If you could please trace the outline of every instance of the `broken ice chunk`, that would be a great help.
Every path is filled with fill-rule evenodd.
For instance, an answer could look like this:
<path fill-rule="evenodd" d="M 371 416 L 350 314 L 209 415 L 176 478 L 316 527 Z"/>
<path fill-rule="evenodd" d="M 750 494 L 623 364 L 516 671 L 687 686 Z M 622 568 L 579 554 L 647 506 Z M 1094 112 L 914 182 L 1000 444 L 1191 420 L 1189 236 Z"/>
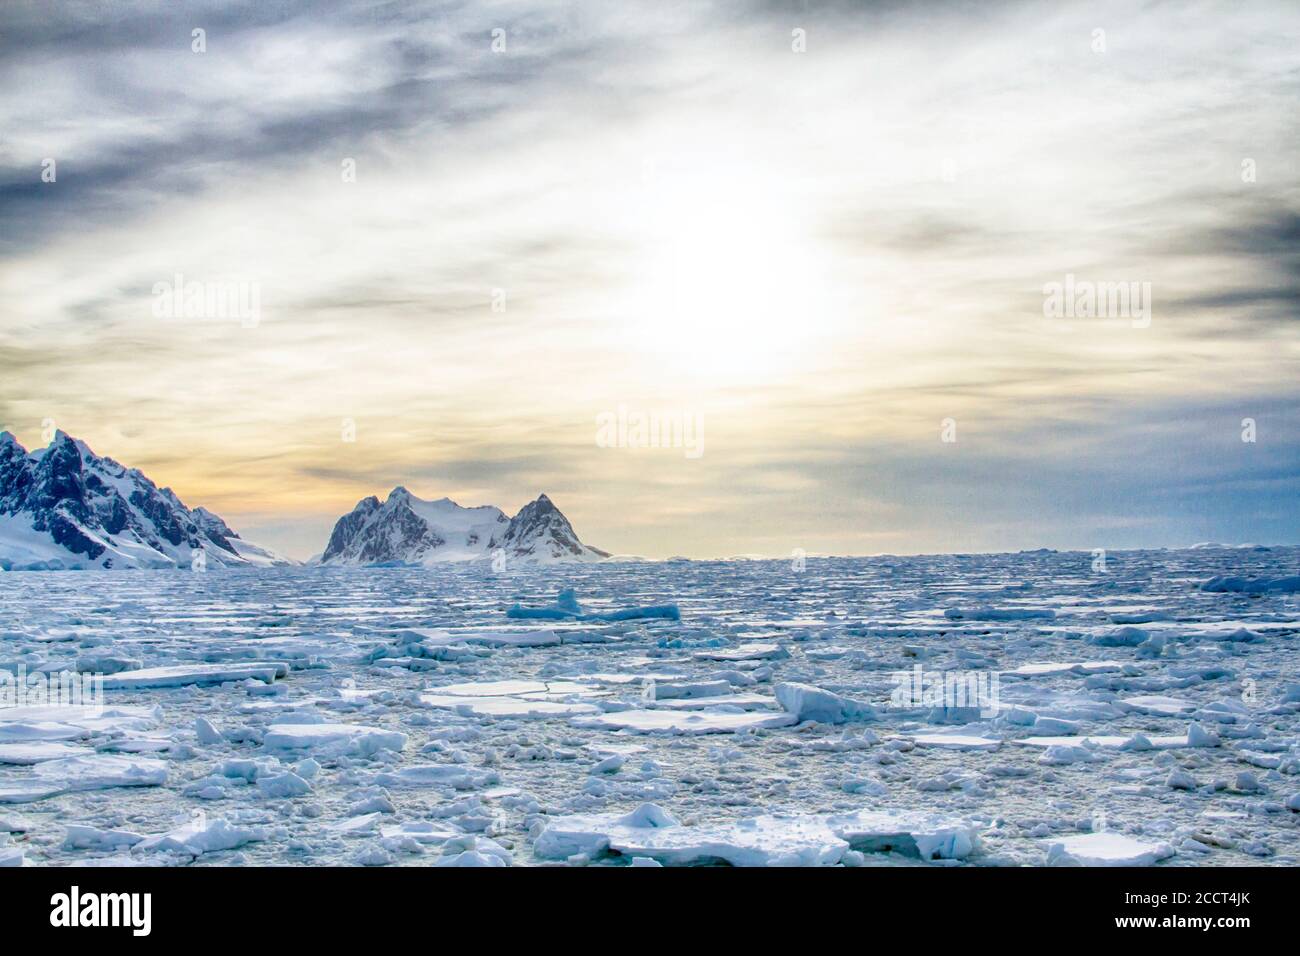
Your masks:
<path fill-rule="evenodd" d="M 800 721 L 815 721 L 821 723 L 836 724 L 855 719 L 874 719 L 877 715 L 876 709 L 867 703 L 842 696 L 809 684 L 788 682 L 775 685 L 775 694 L 778 701 L 785 710 Z"/>
<path fill-rule="evenodd" d="M 263 841 L 269 838 L 270 831 L 265 827 L 242 827 L 233 825 L 224 819 L 208 819 L 202 814 L 196 814 L 190 821 L 168 832 L 145 838 L 132 847 L 132 853 L 165 852 L 184 854 L 197 857 L 205 853 L 233 849 L 251 842 Z"/>

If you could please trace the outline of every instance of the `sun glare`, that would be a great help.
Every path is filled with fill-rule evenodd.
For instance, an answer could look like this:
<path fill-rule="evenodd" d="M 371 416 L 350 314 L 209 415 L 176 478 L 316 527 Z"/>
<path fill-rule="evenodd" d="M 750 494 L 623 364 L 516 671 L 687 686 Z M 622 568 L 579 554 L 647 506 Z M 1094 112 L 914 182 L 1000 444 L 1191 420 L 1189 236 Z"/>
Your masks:
<path fill-rule="evenodd" d="M 826 325 L 823 266 L 794 203 L 787 200 L 777 182 L 739 177 L 731 179 L 689 177 L 656 184 L 648 192 L 642 258 L 635 271 L 639 279 L 629 314 L 633 335 L 642 350 L 668 362 L 674 370 L 725 384 L 758 379 L 789 367 Z"/>

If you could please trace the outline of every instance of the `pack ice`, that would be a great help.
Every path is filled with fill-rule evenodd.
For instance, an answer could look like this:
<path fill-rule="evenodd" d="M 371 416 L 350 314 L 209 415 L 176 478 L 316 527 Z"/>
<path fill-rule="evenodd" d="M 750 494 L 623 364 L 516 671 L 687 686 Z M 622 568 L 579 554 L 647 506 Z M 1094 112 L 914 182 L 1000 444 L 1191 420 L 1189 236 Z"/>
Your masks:
<path fill-rule="evenodd" d="M 532 508 L 509 539 L 520 555 L 542 540 L 547 561 L 482 562 L 483 529 L 505 541 L 512 519 L 403 496 L 344 525 L 342 557 L 319 566 L 188 565 L 169 555 L 164 569 L 0 573 L 0 861 L 12 865 L 211 865 L 524 866 L 731 865 L 735 866 L 1300 865 L 1300 606 L 1292 583 L 1300 571 L 1300 548 L 1236 548 L 1109 553 L 1104 573 L 1082 552 L 807 560 L 802 572 L 783 561 L 688 561 L 548 560 L 569 532 L 551 507 Z M 101 697 L 88 707 L 47 698 L 47 677 L 64 673 L 99 681 Z M 200 535 L 222 532 L 197 512 L 177 513 Z M 129 480 L 106 465 L 93 466 L 101 482 Z M 9 464 L 27 474 L 41 463 L 24 453 Z M 60 468 L 87 452 L 64 441 Z M 125 555 L 126 532 L 105 544 Z M 392 567 L 366 561 L 393 552 Z"/>

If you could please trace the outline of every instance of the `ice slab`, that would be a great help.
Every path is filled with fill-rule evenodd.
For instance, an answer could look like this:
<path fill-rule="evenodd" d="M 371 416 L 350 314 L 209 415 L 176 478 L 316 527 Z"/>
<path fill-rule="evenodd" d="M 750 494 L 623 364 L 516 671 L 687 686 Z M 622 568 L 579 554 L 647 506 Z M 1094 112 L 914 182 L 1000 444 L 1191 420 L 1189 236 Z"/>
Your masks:
<path fill-rule="evenodd" d="M 131 831 L 102 829 L 91 825 L 71 824 L 66 827 L 64 844 L 66 848 L 106 851 L 128 848 L 145 839 L 144 835 Z"/>
<path fill-rule="evenodd" d="M 429 647 L 447 647 L 462 643 L 479 644 L 495 647 L 533 647 L 554 646 L 562 643 L 561 638 L 551 630 L 539 629 L 495 630 L 472 629 L 462 630 L 410 628 L 407 632 L 418 636 L 422 644 Z"/>
<path fill-rule="evenodd" d="M 1122 699 L 1119 703 L 1129 709 L 1140 713 L 1164 716 L 1175 716 L 1191 712 L 1195 709 L 1195 705 L 1185 700 L 1170 697 L 1155 695 L 1146 695 Z"/>
<path fill-rule="evenodd" d="M 1019 745 L 1046 748 L 1054 747 L 1089 746 L 1107 749 L 1118 749 L 1128 745 L 1132 749 L 1149 749 L 1140 743 L 1143 739 L 1150 745 L 1150 749 L 1172 749 L 1188 747 L 1188 737 L 1184 735 L 1157 736 L 1135 735 L 1085 735 L 1081 736 L 1033 736 L 1011 741 Z M 1135 737 L 1141 739 L 1135 742 Z"/>
<path fill-rule="evenodd" d="M 684 710 L 698 710 L 716 707 L 724 704 L 730 707 L 737 707 L 748 710 L 757 709 L 774 709 L 777 700 L 768 695 L 753 693 L 738 693 L 718 697 L 700 698 L 679 698 L 664 700 L 657 700 L 652 702 L 654 709 Z"/>
<path fill-rule="evenodd" d="M 548 691 L 548 684 L 539 681 L 521 680 L 501 680 L 495 681 L 472 682 L 453 684 L 429 688 L 431 693 L 441 695 L 472 696 L 492 697 L 499 696 L 511 696 L 520 694 L 544 692 Z"/>
<path fill-rule="evenodd" d="M 254 679 L 270 684 L 289 673 L 289 664 L 276 662 L 249 662 L 251 663 L 186 664 L 156 667 L 108 675 L 103 678 L 103 688 L 108 689 L 132 689 L 177 687 L 189 685 L 207 685 Z"/>
<path fill-rule="evenodd" d="M 1024 664 L 1012 670 L 1001 672 L 1005 675 L 1015 675 L 1027 677 L 1040 676 L 1052 676 L 1064 674 L 1084 675 L 1119 671 L 1123 666 L 1120 661 L 1102 661 L 1070 662 L 1037 662 Z"/>
<path fill-rule="evenodd" d="M 32 826 L 29 820 L 23 817 L 13 813 L 0 814 L 0 834 L 15 833 L 21 833 L 29 831 Z"/>
<path fill-rule="evenodd" d="M 960 750 L 997 750 L 1003 742 L 1000 738 L 987 737 L 967 734 L 949 733 L 934 733 L 930 734 L 919 734 L 910 738 L 916 746 Z"/>
<path fill-rule="evenodd" d="M 167 770 L 165 763 L 154 759 L 108 754 L 92 754 L 64 757 L 36 764 L 27 776 L 20 777 L 9 775 L 0 776 L 0 803 L 14 803 L 31 802 L 70 792 L 141 786 L 159 786 L 166 782 Z"/>
<path fill-rule="evenodd" d="M 560 593 L 554 605 L 541 607 L 526 607 L 517 603 L 508 608 L 507 617 L 514 619 L 531 619 L 615 622 L 644 619 L 655 619 L 680 620 L 680 609 L 675 605 L 664 605 L 631 607 L 608 612 L 584 612 L 571 589 Z"/>
<path fill-rule="evenodd" d="M 692 711 L 657 710 L 631 710 L 584 717 L 575 717 L 572 722 L 578 727 L 626 731 L 641 734 L 658 733 L 681 734 L 732 733 L 742 731 L 790 726 L 798 722 L 798 718 L 789 713 L 729 712 L 714 710 Z"/>
<path fill-rule="evenodd" d="M 837 864 L 850 846 L 821 821 L 792 818 L 784 822 L 772 817 L 759 817 L 727 825 L 687 827 L 656 805 L 646 804 L 629 814 L 574 815 L 550 821 L 535 842 L 534 853 L 542 859 L 566 859 L 579 853 L 591 858 L 609 852 L 630 856 L 653 858 L 665 863 L 680 864 L 720 861 L 737 866 L 815 866 Z"/>
<path fill-rule="evenodd" d="M 396 770 L 378 772 L 371 777 L 378 786 L 394 788 L 418 788 L 432 786 L 448 786 L 460 790 L 475 789 L 500 783 L 499 773 L 489 770 L 483 770 L 464 764 L 420 764 L 400 768 Z"/>
<path fill-rule="evenodd" d="M 0 742 L 7 743 L 52 741 L 63 741 L 80 739 L 90 736 L 90 732 L 82 727 L 48 721 L 14 721 L 0 723 Z"/>
<path fill-rule="evenodd" d="M 776 699 L 785 710 L 800 721 L 816 721 L 820 723 L 836 724 L 856 719 L 871 719 L 878 715 L 875 708 L 868 704 L 805 683 L 787 682 L 775 686 Z"/>
<path fill-rule="evenodd" d="M 536 700 L 520 697 L 496 696 L 461 696 L 437 694 L 422 694 L 419 699 L 426 705 L 436 708 L 453 710 L 464 715 L 501 718 L 549 718 L 601 713 L 596 705 L 579 702 L 565 702 L 546 700 Z"/>
<path fill-rule="evenodd" d="M 997 622 L 1007 622 L 1033 620 L 1050 620 L 1056 618 L 1056 611 L 1051 609 L 1009 608 L 978 607 L 966 609 L 951 608 L 944 611 L 944 617 L 950 620 L 961 620 Z"/>
<path fill-rule="evenodd" d="M 384 839 L 411 839 L 418 843 L 436 845 L 464 835 L 461 830 L 448 824 L 431 821 L 408 821 L 398 824 L 380 827 L 380 833 Z"/>
<path fill-rule="evenodd" d="M 925 859 L 964 859 L 979 848 L 978 828 L 970 822 L 917 811 L 860 811 L 830 815 L 826 820 L 837 834 L 847 841 L 854 850 L 874 852 L 892 851 Z"/>
<path fill-rule="evenodd" d="M 1300 592 L 1300 575 L 1283 577 L 1267 577 L 1251 578 L 1232 576 L 1215 576 L 1201 584 L 1201 590 L 1211 593 L 1242 593 L 1255 594 Z"/>
<path fill-rule="evenodd" d="M 165 852 L 183 854 L 196 857 L 207 853 L 233 849 L 248 843 L 266 840 L 270 834 L 267 827 L 245 827 L 233 825 L 225 819 L 208 819 L 202 815 L 198 815 L 187 823 L 167 832 L 145 838 L 132 847 L 132 853 Z"/>
<path fill-rule="evenodd" d="M 720 824 L 683 827 L 670 813 L 653 804 L 644 804 L 630 814 L 570 815 L 550 820 L 533 845 L 535 854 L 542 859 L 566 859 L 580 853 L 590 858 L 612 852 L 625 856 L 653 859 L 670 866 L 720 862 L 746 867 L 789 866 L 828 866 L 840 863 L 849 849 L 881 851 L 892 850 L 927 859 L 965 857 L 978 845 L 973 826 L 959 821 L 945 821 L 922 814 L 869 811 L 828 815 L 763 815 Z"/>
<path fill-rule="evenodd" d="M 1148 866 L 1174 855 L 1174 850 L 1169 844 L 1157 841 L 1138 839 L 1127 835 L 1111 832 L 1098 832 L 1071 836 L 1051 840 L 1047 845 L 1047 864 L 1057 866 L 1082 866 L 1099 867 L 1122 866 Z"/>
<path fill-rule="evenodd" d="M 263 739 L 264 746 L 270 749 L 291 749 L 336 748 L 371 756 L 381 750 L 401 751 L 409 738 L 404 733 L 359 725 L 334 723 L 315 724 L 274 724 L 268 727 Z"/>
<path fill-rule="evenodd" d="M 0 764 L 21 765 L 30 765 L 64 757 L 90 754 L 94 753 L 87 748 L 72 745 L 59 741 L 34 741 L 25 743 L 12 743 L 0 744 Z"/>
<path fill-rule="evenodd" d="M 732 684 L 724 680 L 713 680 L 691 681 L 679 679 L 675 680 L 645 680 L 642 696 L 647 700 L 658 701 L 685 699 L 715 698 L 732 694 Z"/>
<path fill-rule="evenodd" d="M 742 661 L 780 659 L 789 658 L 789 653 L 780 644 L 754 642 L 741 644 L 733 648 L 710 649 L 696 652 L 693 656 L 699 660 L 724 661 Z"/>

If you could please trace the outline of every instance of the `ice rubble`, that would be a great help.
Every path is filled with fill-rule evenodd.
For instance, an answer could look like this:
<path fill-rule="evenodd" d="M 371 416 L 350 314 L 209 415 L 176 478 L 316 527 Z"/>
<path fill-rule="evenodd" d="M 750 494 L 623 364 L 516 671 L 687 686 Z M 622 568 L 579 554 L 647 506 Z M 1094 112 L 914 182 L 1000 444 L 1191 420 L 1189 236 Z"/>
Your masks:
<path fill-rule="evenodd" d="M 1055 607 L 1057 616 L 985 621 L 942 616 L 928 590 L 941 574 L 958 607 L 1013 606 L 985 582 L 1011 576 L 1015 558 L 974 558 L 969 580 L 942 559 L 898 560 L 884 577 L 850 561 L 832 588 L 774 589 L 770 568 L 683 570 L 688 620 L 496 622 L 509 602 L 539 603 L 540 584 L 519 577 L 502 590 L 456 568 L 438 576 L 385 570 L 382 597 L 356 598 L 359 577 L 315 581 L 299 570 L 259 584 L 267 590 L 248 606 L 215 574 L 166 601 L 185 644 L 156 627 L 160 583 L 133 576 L 61 591 L 57 619 L 0 628 L 0 659 L 50 671 L 83 661 L 140 681 L 140 673 L 185 670 L 186 685 L 124 687 L 142 707 L 0 709 L 0 763 L 0 792 L 23 802 L 62 792 L 58 804 L 35 805 L 34 820 L 0 822 L 46 830 L 56 809 L 75 837 L 33 840 L 24 862 L 150 862 L 162 852 L 128 850 L 144 808 L 187 809 L 221 799 L 232 827 L 275 825 L 250 853 L 260 859 L 392 863 L 420 848 L 441 865 L 499 865 L 487 842 L 440 851 L 455 836 L 513 831 L 515 863 L 535 861 L 529 844 L 561 819 L 612 816 L 649 801 L 696 815 L 673 835 L 640 834 L 623 859 L 665 862 L 714 859 L 819 861 L 828 845 L 840 863 L 855 863 L 875 832 L 890 847 L 903 842 L 897 813 L 856 832 L 798 809 L 842 807 L 858 793 L 892 806 L 925 808 L 940 823 L 956 812 L 1007 821 L 985 835 L 999 861 L 1043 863 L 1048 847 L 1086 824 L 1090 794 L 1102 794 L 1116 828 L 1218 862 L 1296 859 L 1292 807 L 1300 806 L 1300 676 L 1286 651 L 1299 623 L 1285 594 L 1197 590 L 1209 572 L 1139 570 L 1081 588 L 1076 579 L 1033 572 L 1035 608 Z M 1002 679 L 1002 707 L 991 719 L 958 714 L 942 728 L 929 713 L 890 707 L 891 674 L 918 662 L 933 670 L 981 671 Z M 75 786 L 119 786 L 116 776 L 57 779 L 41 769 L 66 758 L 148 760 L 183 779 L 163 793 L 131 790 L 77 797 Z M 663 586 L 645 570 L 600 568 L 590 577 L 627 573 L 608 590 L 650 607 Z M 277 667 L 292 665 L 292 680 L 248 674 L 220 681 L 218 670 Z M 742 826 L 720 809 L 734 799 L 765 822 Z M 1086 653 L 1126 626 L 1142 631 L 1092 659 Z M 1086 845 L 1059 853 L 1057 862 L 1105 857 Z M 401 750 L 376 745 L 388 734 L 407 738 Z M 434 816 L 449 801 L 483 801 Z M 23 578 L 1 578 L 0 587 L 21 590 Z"/>
<path fill-rule="evenodd" d="M 686 826 L 656 804 L 644 804 L 629 814 L 575 815 L 549 820 L 534 844 L 534 854 L 543 859 L 594 858 L 610 852 L 627 857 L 653 859 L 670 866 L 721 861 L 739 867 L 793 866 L 829 866 L 843 862 L 848 851 L 894 851 L 924 859 L 964 859 L 978 847 L 977 828 L 967 822 L 943 819 L 921 813 L 865 811 L 824 815 L 762 815 L 722 824 Z"/>

